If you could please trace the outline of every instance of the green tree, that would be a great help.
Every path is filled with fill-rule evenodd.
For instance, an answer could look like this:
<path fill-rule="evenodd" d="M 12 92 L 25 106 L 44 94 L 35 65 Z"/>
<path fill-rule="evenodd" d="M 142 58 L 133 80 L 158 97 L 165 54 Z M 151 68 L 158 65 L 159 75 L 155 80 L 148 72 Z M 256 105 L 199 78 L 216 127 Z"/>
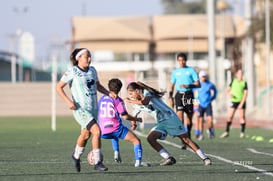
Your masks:
<path fill-rule="evenodd" d="M 164 9 L 164 14 L 202 14 L 206 13 L 206 0 L 194 0 L 190 1 L 180 0 L 161 0 L 162 5 Z"/>
<path fill-rule="evenodd" d="M 256 35 L 258 43 L 259 42 L 265 42 L 266 34 L 265 11 L 265 6 L 264 1 L 260 1 L 256 4 L 257 6 L 256 8 L 260 10 L 254 15 L 252 19 L 253 21 L 252 26 L 249 33 Z M 270 0 L 270 42 L 271 48 L 273 45 L 273 8 L 272 10 L 273 4 L 273 0 Z"/>

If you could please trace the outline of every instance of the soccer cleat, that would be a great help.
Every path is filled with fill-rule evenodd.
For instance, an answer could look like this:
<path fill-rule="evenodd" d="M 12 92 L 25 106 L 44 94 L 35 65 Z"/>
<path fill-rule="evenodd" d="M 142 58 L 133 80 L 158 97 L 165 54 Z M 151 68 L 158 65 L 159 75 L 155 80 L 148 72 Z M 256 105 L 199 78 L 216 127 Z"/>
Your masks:
<path fill-rule="evenodd" d="M 140 163 L 135 163 L 135 167 L 150 167 L 151 165 L 151 164 L 146 162 L 142 162 L 139 164 Z"/>
<path fill-rule="evenodd" d="M 122 161 L 120 157 L 116 158 L 114 158 L 114 161 L 117 163 L 121 163 Z"/>
<path fill-rule="evenodd" d="M 73 163 L 75 167 L 77 172 L 80 172 L 81 171 L 80 160 L 81 159 L 77 159 L 74 157 L 74 153 L 73 152 L 72 157 Z"/>
<path fill-rule="evenodd" d="M 204 140 L 204 138 L 203 134 L 200 134 L 198 138 L 199 141 Z"/>
<path fill-rule="evenodd" d="M 176 163 L 176 162 L 175 158 L 171 156 L 172 157 L 166 158 L 168 159 L 163 159 L 160 164 L 161 166 L 172 165 Z"/>
<path fill-rule="evenodd" d="M 245 136 L 245 134 L 241 132 L 240 134 L 240 138 L 244 138 Z"/>
<path fill-rule="evenodd" d="M 221 138 L 225 138 L 229 136 L 229 133 L 228 132 L 224 132 L 220 137 Z"/>
<path fill-rule="evenodd" d="M 208 158 L 206 158 L 202 161 L 205 163 L 203 164 L 207 166 L 208 165 L 212 165 L 212 161 Z"/>
<path fill-rule="evenodd" d="M 94 167 L 95 170 L 100 171 L 107 171 L 108 169 L 106 166 L 105 167 L 101 161 L 99 161 Z"/>
<path fill-rule="evenodd" d="M 215 136 L 214 132 L 209 132 L 211 131 L 207 130 L 208 138 L 211 139 L 215 138 Z"/>
<path fill-rule="evenodd" d="M 182 143 L 182 147 L 181 148 L 182 150 L 186 150 L 187 149 L 187 145 L 183 142 Z"/>

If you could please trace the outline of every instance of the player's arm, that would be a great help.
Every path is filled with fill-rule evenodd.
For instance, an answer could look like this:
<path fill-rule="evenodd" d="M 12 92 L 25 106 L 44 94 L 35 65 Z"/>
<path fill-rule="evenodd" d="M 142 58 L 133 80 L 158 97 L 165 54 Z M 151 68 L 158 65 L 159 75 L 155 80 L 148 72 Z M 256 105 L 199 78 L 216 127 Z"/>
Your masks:
<path fill-rule="evenodd" d="M 121 115 L 123 119 L 130 121 L 141 122 L 142 122 L 142 118 L 135 117 L 127 113 L 125 113 Z"/>
<path fill-rule="evenodd" d="M 240 100 L 240 105 L 238 106 L 242 107 L 245 102 L 247 98 L 248 93 L 247 82 L 244 89 L 244 93 L 241 101 Z"/>
<path fill-rule="evenodd" d="M 181 83 L 180 88 L 200 88 L 201 86 L 200 81 L 198 80 L 196 81 L 191 84 L 186 84 L 188 85 L 184 84 L 182 84 Z"/>
<path fill-rule="evenodd" d="M 68 84 L 62 81 L 59 81 L 56 87 L 56 90 L 58 94 L 67 104 L 69 108 L 70 109 L 74 110 L 76 109 L 76 105 L 74 103 L 67 95 L 64 90 L 64 87 Z"/>
<path fill-rule="evenodd" d="M 142 118 L 135 117 L 131 115 L 126 112 L 127 113 L 125 113 L 121 115 L 124 120 L 127 120 L 131 122 L 131 128 L 129 129 L 134 130 L 137 128 L 137 123 L 135 122 L 142 122 Z"/>
<path fill-rule="evenodd" d="M 169 105 L 173 110 L 174 106 L 174 97 L 173 99 L 174 88 L 175 84 L 173 83 L 172 82 L 169 86 L 169 98 L 168 96 L 169 103 Z"/>
<path fill-rule="evenodd" d="M 126 99 L 125 97 L 125 101 L 127 101 L 129 103 L 140 105 L 148 105 L 151 99 L 151 97 L 149 96 L 145 96 L 143 99 L 139 100 L 134 100 L 127 97 Z"/>
<path fill-rule="evenodd" d="M 108 95 L 112 98 L 116 98 L 118 96 L 112 92 L 107 90 L 98 80 L 96 83 L 97 87 L 97 90 L 101 93 L 107 95 Z"/>

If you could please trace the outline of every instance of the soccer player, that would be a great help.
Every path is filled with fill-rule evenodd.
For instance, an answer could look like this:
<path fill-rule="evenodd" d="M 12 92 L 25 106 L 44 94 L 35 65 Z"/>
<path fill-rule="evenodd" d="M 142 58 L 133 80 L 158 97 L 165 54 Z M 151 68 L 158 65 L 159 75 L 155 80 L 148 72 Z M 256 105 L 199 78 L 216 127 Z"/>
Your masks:
<path fill-rule="evenodd" d="M 197 101 L 198 103 L 198 115 L 196 124 L 197 129 L 196 130 L 196 135 L 199 140 L 203 140 L 204 138 L 203 130 L 204 126 L 204 117 L 206 113 L 206 120 L 208 124 L 208 128 L 209 138 L 214 138 L 215 134 L 213 122 L 213 116 L 212 101 L 216 99 L 217 94 L 217 90 L 215 85 L 211 82 L 209 81 L 207 77 L 207 73 L 205 71 L 201 70 L 199 73 L 199 75 L 201 86 L 200 88 L 196 88 L 195 91 L 197 91 L 196 103 Z"/>
<path fill-rule="evenodd" d="M 166 104 L 165 104 L 161 98 L 165 94 L 159 91 L 144 84 L 140 82 L 133 82 L 128 85 L 127 90 L 129 97 L 125 99 L 128 102 L 134 104 L 134 108 L 139 112 L 144 111 L 148 113 L 155 118 L 157 122 L 156 126 L 152 128 L 148 135 L 147 139 L 152 148 L 158 152 L 163 159 L 159 165 L 171 165 L 176 163 L 175 158 L 156 140 L 159 139 L 164 140 L 168 134 L 173 137 L 177 137 L 188 146 L 203 160 L 205 165 L 211 165 L 212 163 L 211 161 L 200 148 L 199 146 L 190 139 L 182 123 L 176 113 Z"/>
<path fill-rule="evenodd" d="M 61 98 L 65 101 L 68 106 L 73 112 L 74 117 L 77 123 L 81 125 L 81 132 L 77 140 L 76 146 L 74 151 L 72 155 L 72 159 L 77 172 L 81 172 L 80 157 L 84 152 L 87 142 L 92 133 L 92 148 L 93 148 L 95 164 L 94 169 L 100 171 L 106 171 L 109 169 L 103 165 L 101 158 L 101 137 L 100 139 L 101 132 L 96 120 L 97 118 L 97 90 L 102 93 L 110 96 L 115 97 L 115 96 L 104 88 L 100 83 L 98 78 L 96 69 L 92 66 L 90 66 L 91 60 L 91 54 L 89 50 L 84 48 L 76 48 L 71 54 L 70 58 L 72 62 L 73 66 L 66 71 L 61 78 L 57 85 L 56 89 Z M 72 94 L 72 99 L 65 93 L 64 89 L 68 84 Z"/>
<path fill-rule="evenodd" d="M 242 69 L 238 69 L 236 72 L 236 76 L 232 81 L 227 89 L 227 93 L 229 96 L 231 100 L 231 104 L 230 111 L 229 110 L 226 126 L 226 131 L 219 137 L 221 138 L 225 138 L 229 136 L 230 127 L 232 123 L 233 118 L 236 111 L 237 109 L 239 112 L 239 113 L 241 128 L 240 138 L 244 138 L 245 134 L 246 119 L 245 117 L 246 105 L 246 101 L 248 92 L 248 88 L 247 83 L 243 78 L 243 73 Z"/>
<path fill-rule="evenodd" d="M 122 87 L 122 82 L 118 79 L 113 79 L 109 80 L 108 85 L 109 91 L 116 95 L 116 98 L 112 98 L 106 95 L 102 96 L 99 101 L 98 106 L 98 123 L 100 127 L 102 133 L 101 138 L 106 139 L 113 139 L 114 158 L 116 162 L 121 162 L 121 157 L 120 159 L 118 140 L 123 139 L 130 142 L 134 145 L 135 163 L 135 167 L 140 167 L 143 165 L 141 161 L 142 161 L 142 149 L 141 140 L 130 130 L 122 124 L 122 119 L 127 120 L 131 122 L 131 129 L 136 129 L 136 122 L 142 122 L 141 118 L 134 117 L 129 114 L 128 113 L 124 104 L 124 101 L 118 95 Z"/>
<path fill-rule="evenodd" d="M 170 85 L 169 90 L 169 103 L 173 108 L 175 102 L 176 112 L 177 114 L 182 123 L 186 125 L 186 128 L 188 132 L 189 137 L 191 138 L 192 120 L 194 112 L 193 107 L 193 103 L 194 97 L 193 92 L 193 88 L 199 88 L 200 86 L 200 82 L 197 73 L 193 67 L 187 66 L 187 58 L 186 54 L 180 52 L 177 56 L 177 60 L 179 67 L 174 70 L 173 71 L 171 75 Z M 174 98 L 173 99 L 174 88 L 176 92 L 176 93 Z M 184 122 L 184 113 L 186 114 L 186 118 Z M 185 148 L 184 146 L 181 148 Z"/>

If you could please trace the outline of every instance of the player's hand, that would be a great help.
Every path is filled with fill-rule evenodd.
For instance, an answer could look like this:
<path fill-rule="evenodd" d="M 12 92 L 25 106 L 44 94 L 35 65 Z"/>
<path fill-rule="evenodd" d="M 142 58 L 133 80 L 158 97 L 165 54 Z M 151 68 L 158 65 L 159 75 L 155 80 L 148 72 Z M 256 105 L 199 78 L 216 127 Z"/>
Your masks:
<path fill-rule="evenodd" d="M 114 98 L 114 99 L 118 97 L 117 96 L 114 92 L 110 91 L 109 93 L 109 97 Z"/>
<path fill-rule="evenodd" d="M 70 101 L 68 102 L 67 102 L 69 109 L 73 110 L 77 110 L 75 109 L 77 108 L 74 102 Z"/>
<path fill-rule="evenodd" d="M 142 122 L 143 121 L 142 118 L 136 118 L 136 122 Z"/>
<path fill-rule="evenodd" d="M 182 85 L 181 83 L 180 88 L 188 88 L 190 86 L 183 84 Z"/>
<path fill-rule="evenodd" d="M 169 100 L 169 105 L 173 110 L 174 108 L 174 101 L 173 97 L 170 97 Z"/>
<path fill-rule="evenodd" d="M 137 125 L 135 121 L 131 121 L 131 128 L 129 129 L 134 130 L 137 128 Z"/>

